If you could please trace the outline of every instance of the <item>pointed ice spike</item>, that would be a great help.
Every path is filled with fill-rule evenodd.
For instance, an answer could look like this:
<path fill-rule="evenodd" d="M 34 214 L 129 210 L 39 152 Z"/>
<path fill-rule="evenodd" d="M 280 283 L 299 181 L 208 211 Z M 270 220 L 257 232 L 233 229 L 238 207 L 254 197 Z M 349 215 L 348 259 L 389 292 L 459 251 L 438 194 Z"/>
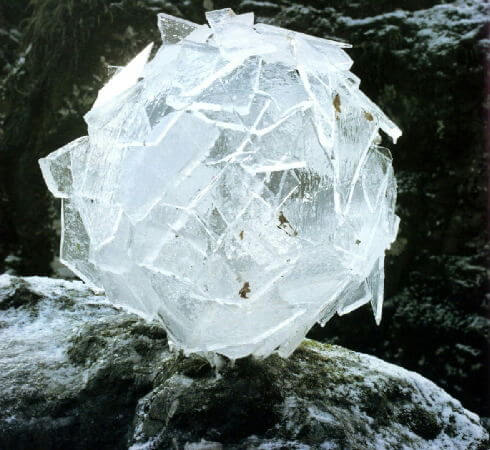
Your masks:
<path fill-rule="evenodd" d="M 363 305 L 369 302 L 370 298 L 370 294 L 365 283 L 356 284 L 353 280 L 344 290 L 340 296 L 339 295 L 340 300 L 337 306 L 337 312 L 339 316 L 347 314 L 358 308 Z"/>
<path fill-rule="evenodd" d="M 371 305 L 376 323 L 378 325 L 380 324 L 382 317 L 382 309 L 384 290 L 384 256 L 379 258 L 377 263 L 375 263 L 372 274 L 366 279 L 367 285 L 371 292 Z"/>
<path fill-rule="evenodd" d="M 158 16 L 158 27 L 160 31 L 163 44 L 165 45 L 178 43 L 198 28 L 201 26 L 190 21 L 189 21 L 166 14 L 160 13 Z"/>
<path fill-rule="evenodd" d="M 151 43 L 121 70 L 117 72 L 99 92 L 96 100 L 92 108 L 94 109 L 108 102 L 108 101 L 122 93 L 132 86 L 137 83 L 143 72 L 144 67 L 148 60 L 154 43 Z"/>

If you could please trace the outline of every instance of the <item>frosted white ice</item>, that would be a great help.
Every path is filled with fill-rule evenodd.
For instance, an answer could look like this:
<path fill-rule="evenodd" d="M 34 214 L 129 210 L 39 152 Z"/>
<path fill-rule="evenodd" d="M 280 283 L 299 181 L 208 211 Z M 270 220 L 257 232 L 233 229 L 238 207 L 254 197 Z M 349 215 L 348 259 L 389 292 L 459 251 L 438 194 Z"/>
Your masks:
<path fill-rule="evenodd" d="M 254 22 L 253 14 L 236 15 L 229 9 L 206 13 L 210 27 L 161 14 L 157 20 L 164 44 L 149 62 L 150 45 L 103 87 L 92 109 L 84 116 L 90 133 L 40 160 L 43 175 L 53 195 L 62 198 L 63 230 L 60 259 L 93 288 L 104 289 L 110 300 L 150 320 L 159 320 L 166 326 L 171 343 L 187 352 L 216 352 L 235 359 L 251 354 L 262 358 L 274 351 L 289 356 L 315 322 L 326 323 L 335 313 L 345 314 L 370 301 L 378 324 L 381 319 L 385 251 L 396 236 L 399 221 L 395 213 L 396 184 L 389 151 L 375 144 L 380 128 L 396 141 L 401 131 L 359 89 L 359 79 L 349 71 L 352 61 L 343 49 L 348 45 Z"/>
<path fill-rule="evenodd" d="M 150 55 L 153 43 L 151 43 L 135 58 L 125 67 L 121 71 L 116 73 L 112 78 L 99 92 L 96 100 L 94 103 L 93 108 L 95 108 L 102 105 L 131 87 L 136 84 L 142 73 Z"/>

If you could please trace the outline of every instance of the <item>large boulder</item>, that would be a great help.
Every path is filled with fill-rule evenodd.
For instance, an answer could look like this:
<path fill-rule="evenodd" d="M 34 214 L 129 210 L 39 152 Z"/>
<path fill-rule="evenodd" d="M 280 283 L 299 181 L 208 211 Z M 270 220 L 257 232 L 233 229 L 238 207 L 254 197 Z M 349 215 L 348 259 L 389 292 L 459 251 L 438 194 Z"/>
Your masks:
<path fill-rule="evenodd" d="M 145 449 L 354 448 L 438 448 L 483 449 L 490 442 L 477 417 L 436 385 L 419 375 L 373 357 L 336 346 L 306 340 L 288 360 L 273 356 L 265 360 L 244 359 L 233 362 L 217 357 L 211 362 L 196 356 L 186 357 L 173 353 L 168 347 L 164 329 L 110 305 L 104 296 L 95 295 L 81 283 L 38 277 L 22 278 L 2 274 L 0 281 L 0 449 Z"/>

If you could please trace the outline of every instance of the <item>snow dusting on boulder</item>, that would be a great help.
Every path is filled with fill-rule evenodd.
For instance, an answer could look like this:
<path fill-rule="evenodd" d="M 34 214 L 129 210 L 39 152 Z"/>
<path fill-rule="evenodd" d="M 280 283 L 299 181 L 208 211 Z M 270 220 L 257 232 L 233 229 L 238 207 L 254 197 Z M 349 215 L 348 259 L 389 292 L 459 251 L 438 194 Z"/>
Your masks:
<path fill-rule="evenodd" d="M 0 449 L 58 449 L 62 448 L 201 449 L 285 448 L 298 449 L 337 448 L 484 449 L 488 444 L 488 436 L 478 417 L 433 383 L 419 375 L 370 356 L 307 339 L 288 360 L 275 355 L 263 360 L 244 358 L 233 363 L 223 360 L 216 368 L 200 357 L 186 358 L 169 350 L 164 329 L 110 306 L 104 296 L 94 294 L 81 283 L 38 277 L 22 278 L 1 274 L 0 282 Z"/>

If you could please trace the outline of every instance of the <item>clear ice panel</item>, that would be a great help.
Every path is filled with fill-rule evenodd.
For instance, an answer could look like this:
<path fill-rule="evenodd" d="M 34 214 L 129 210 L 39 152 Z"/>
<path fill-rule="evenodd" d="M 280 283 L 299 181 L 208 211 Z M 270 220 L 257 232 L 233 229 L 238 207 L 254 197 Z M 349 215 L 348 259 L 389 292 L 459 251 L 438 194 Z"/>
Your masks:
<path fill-rule="evenodd" d="M 176 44 L 185 38 L 201 26 L 192 22 L 163 13 L 159 13 L 157 17 L 158 26 L 163 44 Z"/>
<path fill-rule="evenodd" d="M 236 15 L 230 8 L 206 13 L 209 27 L 164 14 L 157 16 L 163 43 L 150 61 L 151 44 L 111 78 L 85 116 L 89 133 L 40 160 L 41 171 L 51 192 L 62 200 L 61 260 L 93 288 L 102 288 L 112 302 L 164 326 L 173 345 L 189 353 L 219 353 L 233 359 L 251 355 L 264 358 L 274 351 L 287 358 L 316 321 L 324 326 L 334 314 L 344 315 L 369 302 L 377 323 L 381 320 L 384 272 L 384 253 L 396 237 L 399 220 L 395 213 L 396 185 L 389 150 L 373 144 L 381 129 L 395 140 L 401 132 L 359 89 L 360 79 L 349 71 L 353 61 L 344 50 L 349 44 L 315 37 L 265 24 L 254 24 L 253 13 Z"/>
<path fill-rule="evenodd" d="M 73 191 L 72 160 L 73 153 L 84 156 L 87 152 L 90 145 L 89 138 L 86 136 L 77 139 L 45 157 L 39 160 L 39 162 L 43 176 L 51 192 L 58 198 L 69 198 Z M 81 159 L 78 155 L 77 160 Z"/>
<path fill-rule="evenodd" d="M 84 225 L 82 218 L 70 199 L 62 199 L 62 233 L 60 251 L 60 260 L 77 275 L 90 286 L 98 290 L 103 287 L 100 277 L 99 268 L 94 265 L 90 260 L 90 250 L 91 252 L 90 238 Z"/>

